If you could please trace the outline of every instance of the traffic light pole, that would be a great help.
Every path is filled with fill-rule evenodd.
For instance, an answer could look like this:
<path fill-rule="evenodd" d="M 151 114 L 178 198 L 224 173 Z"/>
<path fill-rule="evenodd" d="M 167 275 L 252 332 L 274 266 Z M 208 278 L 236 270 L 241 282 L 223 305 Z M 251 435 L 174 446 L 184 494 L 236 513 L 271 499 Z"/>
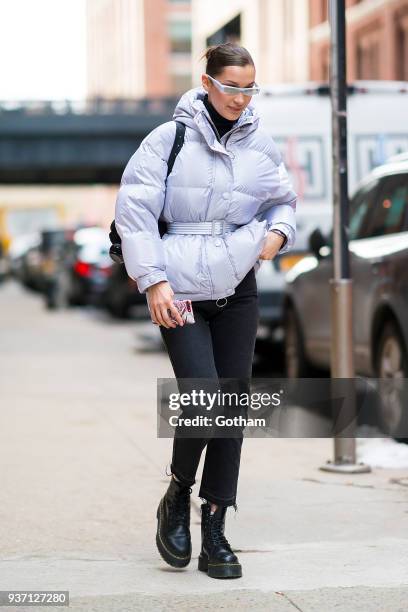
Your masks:
<path fill-rule="evenodd" d="M 355 424 L 356 420 L 354 380 L 352 296 L 352 281 L 350 271 L 350 261 L 348 245 L 348 187 L 347 164 L 347 103 L 346 56 L 345 0 L 329 0 L 329 15 L 331 31 L 330 85 L 332 113 L 333 202 L 333 246 L 334 278 L 330 280 L 332 342 L 331 355 L 332 397 L 346 396 L 341 411 L 340 427 L 343 435 L 334 437 L 334 461 L 329 461 L 319 468 L 326 471 L 353 473 L 370 471 L 370 467 L 356 462 Z M 350 380 L 347 384 L 344 379 Z"/>

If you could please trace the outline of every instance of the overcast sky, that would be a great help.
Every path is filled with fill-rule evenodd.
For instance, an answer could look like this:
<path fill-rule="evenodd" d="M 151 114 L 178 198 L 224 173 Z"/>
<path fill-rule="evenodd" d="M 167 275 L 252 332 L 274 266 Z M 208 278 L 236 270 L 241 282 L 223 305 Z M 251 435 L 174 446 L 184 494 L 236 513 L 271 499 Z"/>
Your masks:
<path fill-rule="evenodd" d="M 33 99 L 82 99 L 85 95 L 85 81 L 86 75 L 85 58 L 85 0 L 0 0 L 0 100 Z"/>

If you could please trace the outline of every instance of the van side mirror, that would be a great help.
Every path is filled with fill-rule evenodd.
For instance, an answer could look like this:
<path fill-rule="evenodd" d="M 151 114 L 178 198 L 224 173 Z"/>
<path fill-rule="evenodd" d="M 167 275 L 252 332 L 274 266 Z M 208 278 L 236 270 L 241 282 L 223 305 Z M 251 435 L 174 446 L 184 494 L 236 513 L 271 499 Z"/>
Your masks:
<path fill-rule="evenodd" d="M 325 246 L 327 246 L 328 241 L 324 236 L 319 228 L 317 228 L 309 235 L 309 248 L 315 257 L 319 259 L 321 258 L 320 249 Z"/>

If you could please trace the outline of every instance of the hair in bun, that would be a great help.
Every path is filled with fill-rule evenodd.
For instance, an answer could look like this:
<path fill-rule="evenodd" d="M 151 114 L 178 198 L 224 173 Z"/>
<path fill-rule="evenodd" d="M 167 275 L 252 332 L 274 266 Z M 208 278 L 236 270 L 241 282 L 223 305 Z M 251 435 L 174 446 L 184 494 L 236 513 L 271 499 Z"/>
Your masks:
<path fill-rule="evenodd" d="M 229 42 L 224 44 L 213 45 L 207 48 L 200 59 L 206 58 L 206 67 L 205 72 L 214 78 L 221 73 L 226 66 L 242 66 L 251 65 L 255 66 L 254 62 L 248 50 L 245 48 L 234 43 Z"/>

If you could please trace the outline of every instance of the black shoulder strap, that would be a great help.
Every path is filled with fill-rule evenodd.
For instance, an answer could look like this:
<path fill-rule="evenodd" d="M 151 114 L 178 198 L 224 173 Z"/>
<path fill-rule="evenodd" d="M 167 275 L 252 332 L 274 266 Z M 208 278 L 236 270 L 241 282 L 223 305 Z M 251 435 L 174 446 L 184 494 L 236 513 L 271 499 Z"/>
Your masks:
<path fill-rule="evenodd" d="M 185 128 L 187 127 L 183 123 L 176 121 L 176 132 L 174 141 L 172 149 L 169 157 L 168 162 L 167 178 L 171 172 L 176 158 L 184 144 Z"/>
<path fill-rule="evenodd" d="M 176 158 L 184 144 L 185 128 L 187 127 L 183 123 L 176 121 L 176 130 L 175 137 L 171 152 L 168 161 L 168 167 L 166 179 L 171 172 Z M 123 257 L 121 247 L 121 239 L 116 229 L 115 220 L 113 220 L 110 227 L 111 231 L 109 235 L 112 245 L 110 249 L 110 255 L 113 260 L 118 263 L 123 263 Z M 161 238 L 167 230 L 167 224 L 163 221 L 158 220 L 158 227 Z"/>

